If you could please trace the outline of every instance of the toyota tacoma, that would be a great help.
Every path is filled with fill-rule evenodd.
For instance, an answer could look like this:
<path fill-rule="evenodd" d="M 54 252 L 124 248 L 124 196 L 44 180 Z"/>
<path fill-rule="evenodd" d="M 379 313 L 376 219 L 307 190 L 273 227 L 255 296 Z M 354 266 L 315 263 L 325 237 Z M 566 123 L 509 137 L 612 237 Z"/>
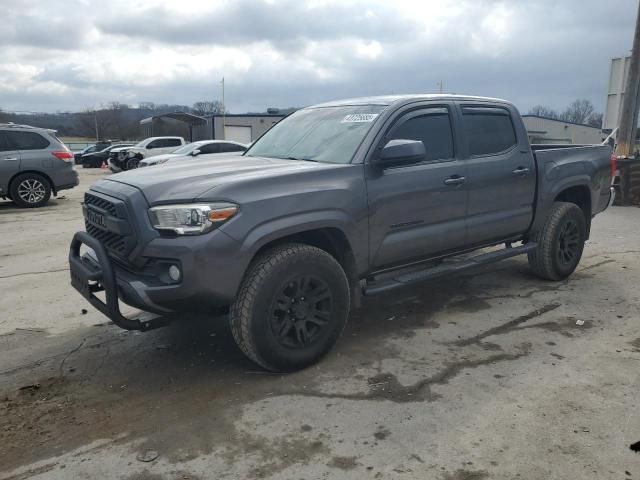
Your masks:
<path fill-rule="evenodd" d="M 241 351 L 261 366 L 272 371 L 294 371 L 316 362 L 331 349 L 343 331 L 351 309 L 360 305 L 362 297 L 526 253 L 533 273 L 552 282 L 568 277 L 578 266 L 594 215 L 606 209 L 613 200 L 611 181 L 612 157 L 609 145 L 531 145 L 518 110 L 508 101 L 478 97 L 446 95 L 381 96 L 334 102 L 301 109 L 275 125 L 239 157 L 127 172 L 99 181 L 85 195 L 83 207 L 86 231 L 74 235 L 69 254 L 72 286 L 117 325 L 126 329 L 148 330 L 178 319 L 184 312 L 227 309 L 232 334 Z M 143 311 L 140 316 L 126 317 L 120 312 L 120 301 Z"/>

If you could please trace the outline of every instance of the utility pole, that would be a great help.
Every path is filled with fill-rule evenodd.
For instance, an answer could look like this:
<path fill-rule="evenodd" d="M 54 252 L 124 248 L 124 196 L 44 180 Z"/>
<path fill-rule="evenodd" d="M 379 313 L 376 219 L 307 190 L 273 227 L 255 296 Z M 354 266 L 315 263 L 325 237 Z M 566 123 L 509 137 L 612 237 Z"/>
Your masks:
<path fill-rule="evenodd" d="M 617 147 L 616 154 L 619 156 L 630 156 L 634 153 L 637 129 L 638 115 L 638 99 L 640 92 L 640 4 L 638 8 L 632 52 L 629 67 L 627 82 L 623 99 L 622 110 L 617 141 Z"/>
<path fill-rule="evenodd" d="M 94 120 L 95 130 L 96 142 L 100 141 L 99 140 L 98 119 L 97 121 L 97 110 L 94 110 Z"/>
<path fill-rule="evenodd" d="M 438 83 L 439 89 L 439 93 L 442 94 L 443 92 L 443 80 L 440 80 Z"/>
<path fill-rule="evenodd" d="M 225 81 L 223 76 L 221 81 L 222 87 L 222 138 L 224 141 L 226 134 L 225 130 L 226 124 L 226 118 L 225 97 Z"/>

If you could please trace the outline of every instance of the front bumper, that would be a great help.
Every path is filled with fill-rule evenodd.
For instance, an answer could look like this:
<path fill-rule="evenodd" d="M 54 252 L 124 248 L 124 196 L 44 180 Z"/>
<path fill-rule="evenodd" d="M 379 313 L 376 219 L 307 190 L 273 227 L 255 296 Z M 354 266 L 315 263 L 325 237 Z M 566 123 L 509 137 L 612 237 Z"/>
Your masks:
<path fill-rule="evenodd" d="M 155 238 L 142 248 L 136 257 L 138 266 L 111 256 L 101 242 L 85 232 L 77 232 L 72 240 L 69 256 L 71 283 L 91 304 L 118 325 L 125 329 L 146 330 L 167 324 L 180 313 L 195 311 L 215 311 L 228 305 L 232 302 L 250 258 L 248 254 L 241 251 L 239 242 L 220 231 L 216 231 L 200 236 L 165 238 Z M 126 318 L 120 312 L 119 301 L 155 316 L 151 318 Z M 174 264 L 180 268 L 181 276 L 180 281 L 174 282 L 167 278 L 168 267 Z M 89 246 L 94 251 L 80 255 L 81 244 Z M 97 292 L 105 292 L 105 303 L 96 296 Z"/>
<path fill-rule="evenodd" d="M 128 330 L 148 330 L 166 325 L 171 321 L 170 317 L 154 315 L 143 315 L 137 318 L 127 318 L 120 313 L 118 290 L 115 274 L 106 251 L 101 243 L 84 232 L 77 232 L 74 236 L 70 248 L 69 258 L 71 281 L 72 286 L 77 290 L 97 309 L 112 320 L 116 325 Z M 92 249 L 96 257 L 96 261 L 92 260 L 90 255 L 80 256 L 80 248 L 83 243 Z M 102 290 L 105 294 L 105 303 L 95 295 Z"/>

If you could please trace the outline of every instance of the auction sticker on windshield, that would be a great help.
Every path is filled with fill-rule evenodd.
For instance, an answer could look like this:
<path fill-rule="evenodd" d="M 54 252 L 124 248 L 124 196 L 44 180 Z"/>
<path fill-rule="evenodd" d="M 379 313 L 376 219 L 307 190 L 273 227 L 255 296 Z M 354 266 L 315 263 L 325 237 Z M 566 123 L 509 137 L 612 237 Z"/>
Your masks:
<path fill-rule="evenodd" d="M 350 114 L 345 116 L 341 123 L 368 123 L 373 121 L 379 114 Z"/>

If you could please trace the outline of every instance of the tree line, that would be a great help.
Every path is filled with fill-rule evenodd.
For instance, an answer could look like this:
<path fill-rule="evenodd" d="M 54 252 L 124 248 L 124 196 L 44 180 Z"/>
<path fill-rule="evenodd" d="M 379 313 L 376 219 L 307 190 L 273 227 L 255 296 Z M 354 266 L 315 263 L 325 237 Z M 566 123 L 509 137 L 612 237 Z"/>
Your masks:
<path fill-rule="evenodd" d="M 6 123 L 10 122 L 57 130 L 59 136 L 71 136 L 95 138 L 97 129 L 97 135 L 100 139 L 119 140 L 134 140 L 139 138 L 141 134 L 139 123 L 142 119 L 156 115 L 174 112 L 184 112 L 202 116 L 213 114 L 226 113 L 222 103 L 216 100 L 205 100 L 196 102 L 191 106 L 175 104 L 158 104 L 151 102 L 142 102 L 134 106 L 114 101 L 103 104 L 98 108 L 89 108 L 79 112 L 60 112 L 54 113 L 24 112 L 13 112 L 3 111 L 0 107 L 0 123 Z"/>
<path fill-rule="evenodd" d="M 543 105 L 536 105 L 529 110 L 528 114 L 558 120 L 587 125 L 598 128 L 602 128 L 603 122 L 603 114 L 597 111 L 589 99 L 577 99 L 570 104 L 564 111 L 560 112 Z"/>

